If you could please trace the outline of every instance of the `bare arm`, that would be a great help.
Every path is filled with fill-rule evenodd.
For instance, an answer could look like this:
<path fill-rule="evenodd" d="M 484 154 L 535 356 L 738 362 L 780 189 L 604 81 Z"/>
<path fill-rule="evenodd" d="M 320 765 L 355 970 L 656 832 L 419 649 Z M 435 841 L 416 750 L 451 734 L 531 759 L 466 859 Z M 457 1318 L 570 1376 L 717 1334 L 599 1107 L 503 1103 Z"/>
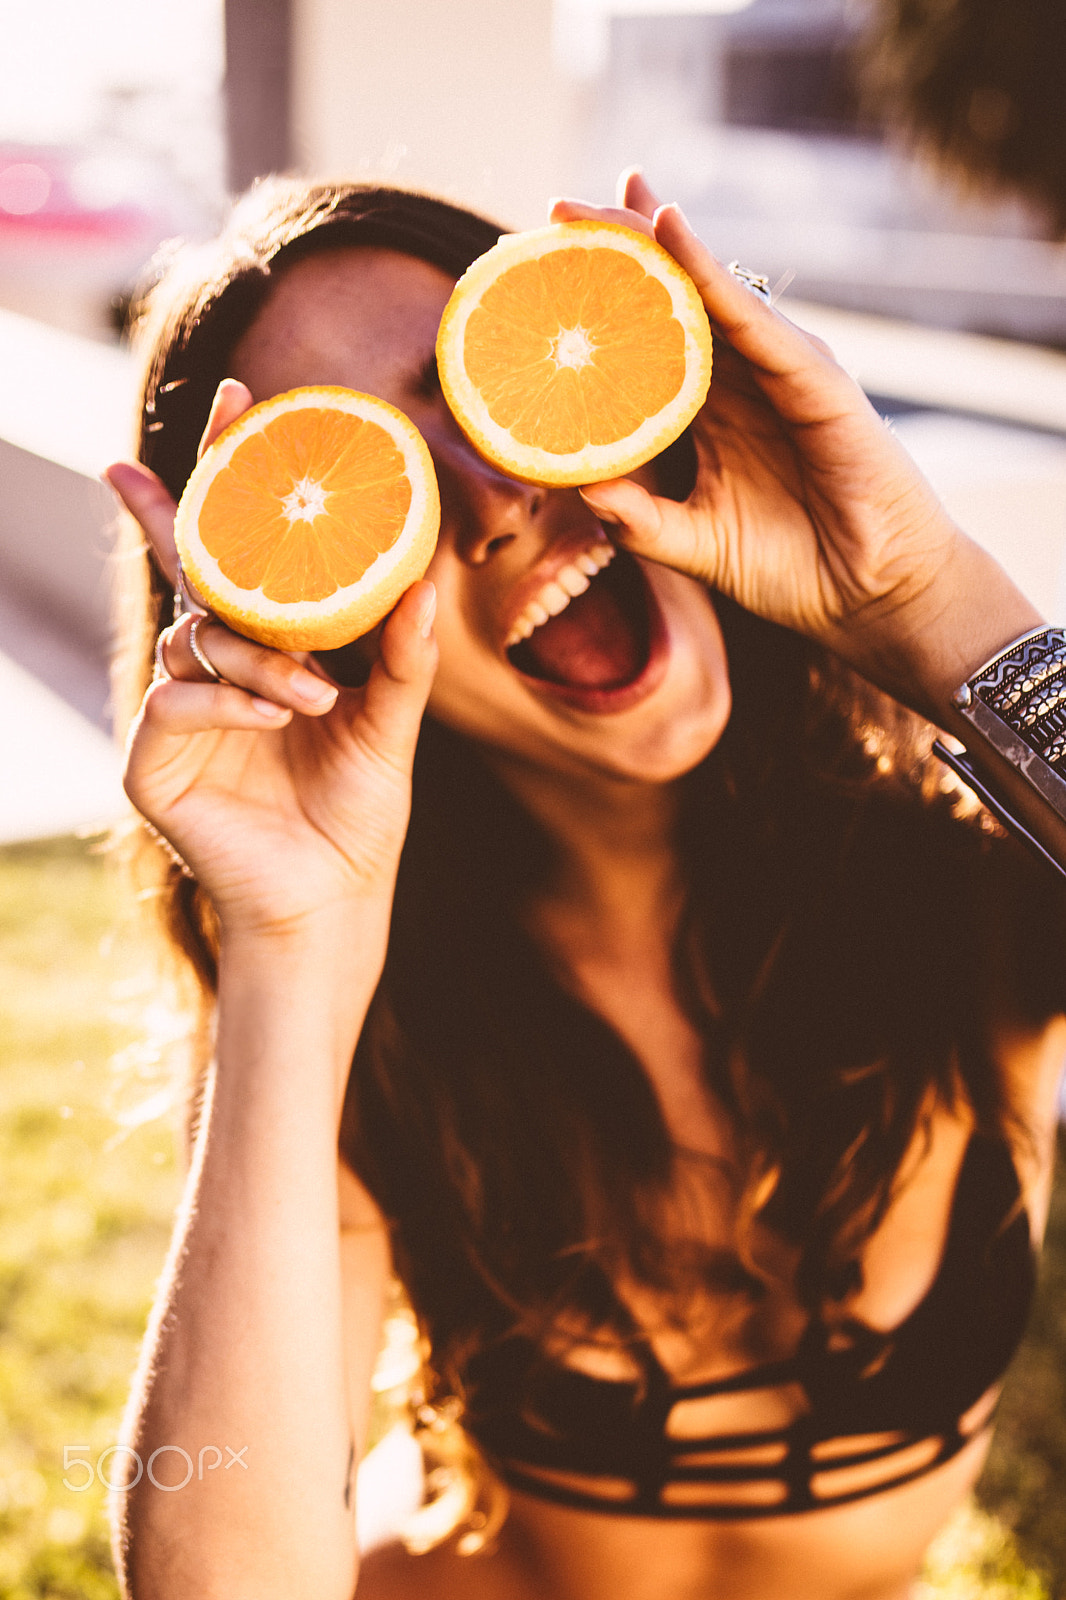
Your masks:
<path fill-rule="evenodd" d="M 218 1050 L 168 1267 L 131 1404 L 127 1440 L 144 1464 L 162 1447 L 181 1447 L 158 1456 L 154 1475 L 163 1484 L 181 1482 L 194 1462 L 198 1472 L 181 1491 L 159 1490 L 144 1474 L 122 1507 L 125 1585 L 140 1600 L 159 1596 L 351 1597 L 358 1571 L 351 1472 L 364 1447 L 370 1374 L 378 1341 L 389 1248 L 381 1224 L 346 1234 L 344 1249 L 356 1312 L 344 1330 L 336 1155 L 338 1096 L 374 965 L 353 976 L 351 950 L 379 943 L 380 930 L 351 920 L 270 948 L 239 940 L 224 944 L 220 974 Z M 349 1394 L 346 1361 L 359 1392 Z"/>
<path fill-rule="evenodd" d="M 300 1600 L 350 1600 L 357 1574 L 352 1466 L 362 1449 L 388 1262 L 384 1229 L 368 1195 L 346 1180 L 346 1207 L 358 1200 L 362 1225 L 341 1235 L 337 1151 L 341 1106 L 352 1055 L 384 960 L 395 875 L 407 824 L 414 745 L 436 664 L 430 584 L 411 588 L 385 625 L 366 689 L 336 691 L 304 662 L 241 639 L 213 619 L 200 628 L 199 643 L 226 681 L 210 682 L 189 646 L 187 618 L 164 634 L 165 677 L 150 686 L 130 739 L 125 785 L 136 805 L 182 856 L 210 895 L 221 927 L 217 1049 L 170 1259 L 147 1338 L 126 1425 L 126 1439 L 145 1469 L 116 1500 L 116 1542 L 125 1592 L 139 1600 Z M 151 473 L 127 464 L 111 478 L 149 535 L 164 570 L 173 578 L 172 503 Z M 249 404 L 248 390 L 230 383 L 221 389 L 208 435 Z"/>

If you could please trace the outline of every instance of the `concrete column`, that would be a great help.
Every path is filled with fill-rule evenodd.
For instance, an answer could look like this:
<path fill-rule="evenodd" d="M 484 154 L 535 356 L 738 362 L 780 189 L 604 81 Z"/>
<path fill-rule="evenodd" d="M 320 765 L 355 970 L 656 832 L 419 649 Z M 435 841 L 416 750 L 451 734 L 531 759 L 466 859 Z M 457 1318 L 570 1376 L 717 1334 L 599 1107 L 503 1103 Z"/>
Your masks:
<path fill-rule="evenodd" d="M 224 91 L 227 147 L 227 181 L 232 192 L 241 192 L 259 175 L 287 169 L 292 164 L 291 97 L 292 0 L 225 0 L 225 41 L 226 63 Z"/>

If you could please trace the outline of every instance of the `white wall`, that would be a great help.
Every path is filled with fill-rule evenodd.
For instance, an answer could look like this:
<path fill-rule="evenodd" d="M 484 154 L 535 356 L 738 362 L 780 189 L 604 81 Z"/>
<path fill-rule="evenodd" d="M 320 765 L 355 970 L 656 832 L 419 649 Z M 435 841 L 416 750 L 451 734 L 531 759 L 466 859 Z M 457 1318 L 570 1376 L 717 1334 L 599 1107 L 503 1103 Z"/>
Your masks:
<path fill-rule="evenodd" d="M 85 716 L 102 725 L 106 721 L 107 667 L 111 634 L 108 558 L 116 510 L 113 494 L 99 481 L 98 473 L 110 461 L 129 453 L 135 392 L 134 364 L 128 353 L 0 310 L 0 648 Z"/>
<path fill-rule="evenodd" d="M 571 191 L 576 178 L 583 90 L 558 69 L 552 53 L 552 0 L 294 0 L 294 154 L 301 169 L 339 175 L 381 177 L 442 192 L 513 225 L 530 226 L 544 220 L 548 196 Z"/>
<path fill-rule="evenodd" d="M 135 383 L 132 361 L 125 352 L 0 310 L 0 749 L 3 753 L 0 793 L 0 843 L 102 826 L 126 813 L 118 753 L 106 735 L 110 636 L 108 557 L 115 514 L 115 498 L 96 476 L 100 468 L 128 450 Z"/>

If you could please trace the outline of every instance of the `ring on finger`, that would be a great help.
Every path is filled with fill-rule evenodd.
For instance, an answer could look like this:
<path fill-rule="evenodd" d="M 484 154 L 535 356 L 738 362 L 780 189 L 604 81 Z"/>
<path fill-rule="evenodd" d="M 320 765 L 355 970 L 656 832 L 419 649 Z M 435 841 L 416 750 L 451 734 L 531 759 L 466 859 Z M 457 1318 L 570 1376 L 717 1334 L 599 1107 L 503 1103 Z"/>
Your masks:
<path fill-rule="evenodd" d="M 769 279 L 766 275 L 759 274 L 741 266 L 739 262 L 735 260 L 729 264 L 727 269 L 740 283 L 754 294 L 768 303 L 772 303 L 772 292 Z"/>
<path fill-rule="evenodd" d="M 181 561 L 179 556 L 177 563 L 173 601 L 173 620 L 177 621 L 188 612 L 196 614 L 204 612 L 204 605 L 190 593 Z"/>
<path fill-rule="evenodd" d="M 189 647 L 198 664 L 208 675 L 213 681 L 222 681 L 222 675 L 209 659 L 199 638 L 199 631 L 203 624 L 209 620 L 207 614 L 201 612 L 195 615 L 189 627 L 188 638 Z"/>
<path fill-rule="evenodd" d="M 164 658 L 165 631 L 159 633 L 155 644 L 153 673 L 152 677 L 153 681 L 169 680 L 172 676 L 168 670 Z"/>

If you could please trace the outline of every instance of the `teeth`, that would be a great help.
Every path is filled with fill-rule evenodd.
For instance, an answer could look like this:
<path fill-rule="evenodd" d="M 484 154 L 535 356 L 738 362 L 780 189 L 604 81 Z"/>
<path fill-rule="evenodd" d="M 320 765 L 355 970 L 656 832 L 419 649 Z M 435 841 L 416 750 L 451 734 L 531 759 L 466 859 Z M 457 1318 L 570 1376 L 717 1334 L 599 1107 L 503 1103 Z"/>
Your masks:
<path fill-rule="evenodd" d="M 615 556 L 615 547 L 606 541 L 601 541 L 590 547 L 577 558 L 577 564 L 591 576 L 606 567 Z"/>
<path fill-rule="evenodd" d="M 532 635 L 536 627 L 546 622 L 552 616 L 560 614 L 574 597 L 578 596 L 588 588 L 590 579 L 607 566 L 614 557 L 614 547 L 604 540 L 599 540 L 576 556 L 548 581 L 515 621 L 505 641 L 505 649 Z"/>
<path fill-rule="evenodd" d="M 569 603 L 572 597 L 569 592 L 556 581 L 552 581 L 542 590 L 538 598 L 540 603 L 545 606 L 551 616 L 558 615 Z"/>
<path fill-rule="evenodd" d="M 570 597 L 575 597 L 584 592 L 588 588 L 591 575 L 587 575 L 574 564 L 569 564 L 557 574 L 556 581 L 567 592 Z"/>

